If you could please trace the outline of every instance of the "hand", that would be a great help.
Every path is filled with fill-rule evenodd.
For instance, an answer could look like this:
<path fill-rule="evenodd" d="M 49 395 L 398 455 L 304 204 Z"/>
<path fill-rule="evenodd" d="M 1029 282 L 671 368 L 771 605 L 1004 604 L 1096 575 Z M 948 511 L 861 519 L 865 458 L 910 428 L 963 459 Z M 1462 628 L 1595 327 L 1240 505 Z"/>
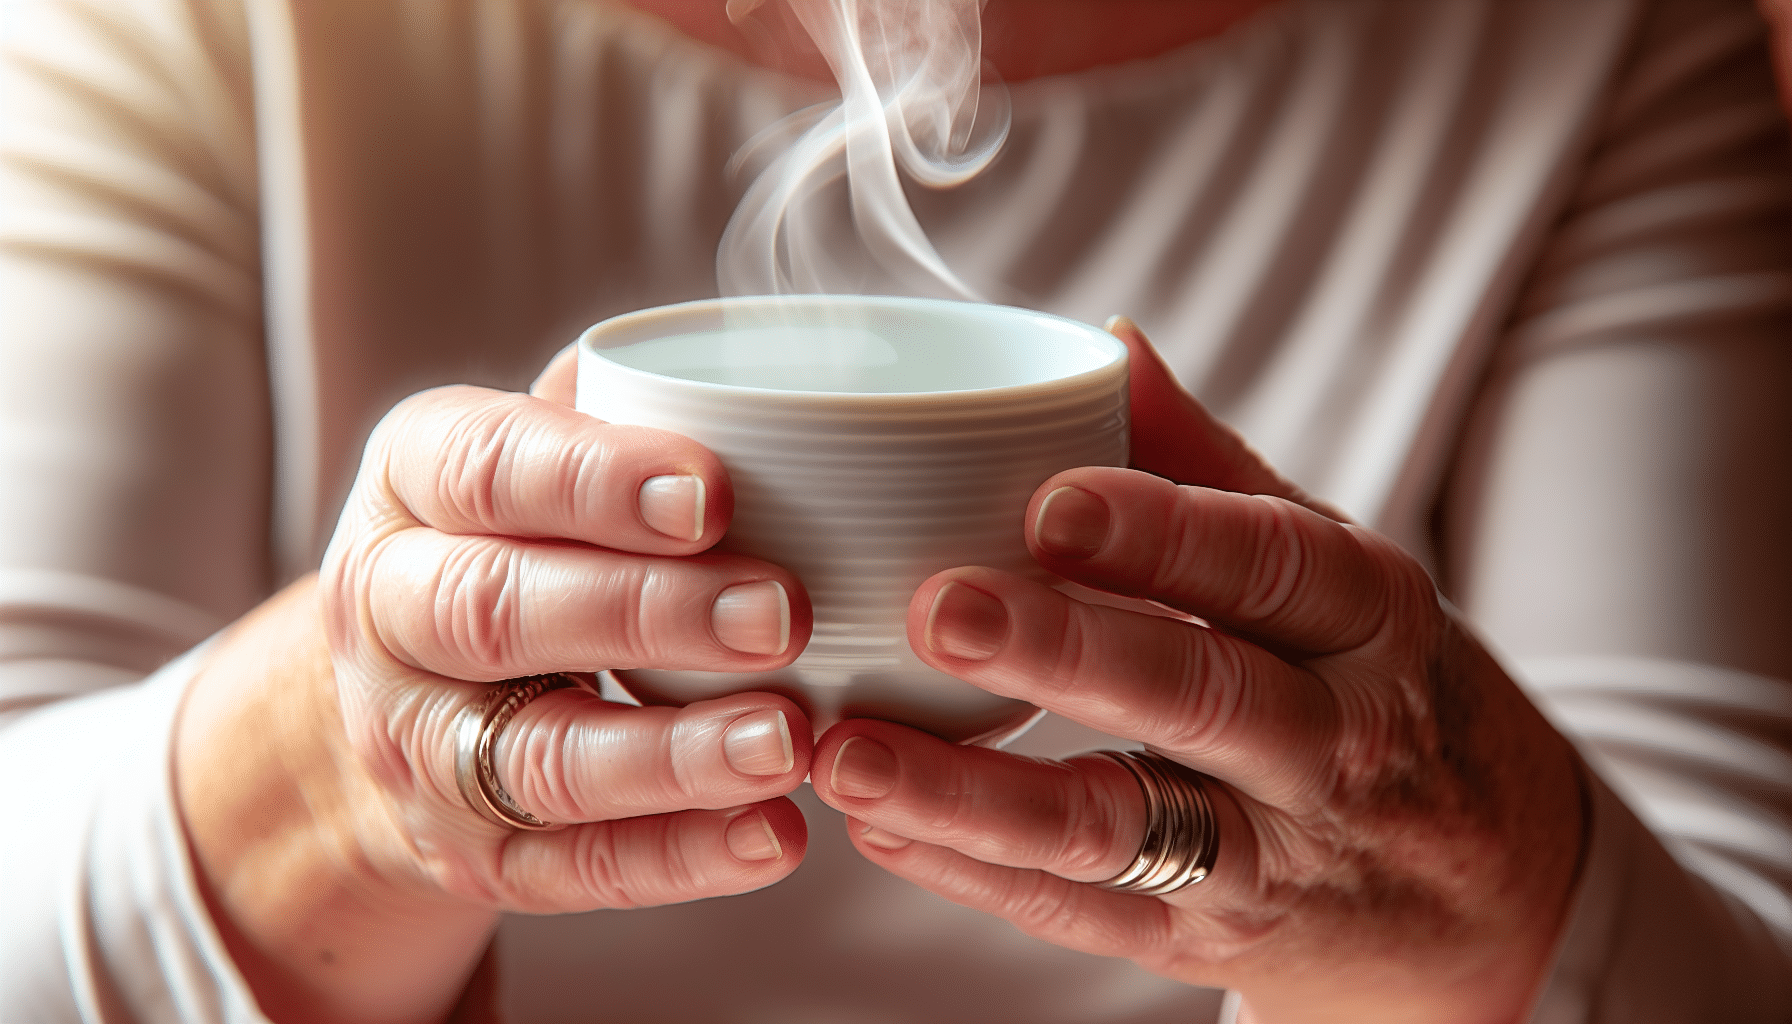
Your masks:
<path fill-rule="evenodd" d="M 1578 779 L 1570 748 L 1444 609 L 1424 571 L 1387 539 L 1320 514 L 1177 388 L 1128 323 L 1115 330 L 1134 347 L 1139 462 L 1209 486 L 1183 486 L 1142 472 L 1088 467 L 1057 475 L 1038 490 L 1027 511 L 1027 541 L 1042 566 L 1082 586 L 1168 605 L 1179 617 L 1084 604 L 1022 578 L 978 567 L 947 570 L 920 587 L 909 612 L 910 643 L 934 666 L 975 684 L 1148 746 L 1209 775 L 1222 845 L 1208 880 L 1162 898 L 1115 893 L 1087 884 L 1115 876 L 1139 851 L 1144 827 L 1140 788 L 1122 767 L 1101 756 L 1054 763 L 946 744 L 916 731 L 868 719 L 841 723 L 817 743 L 816 792 L 845 814 L 857 849 L 880 866 L 960 903 L 1004 917 L 1035 936 L 1090 953 L 1126 957 L 1172 979 L 1241 989 L 1258 1020 L 1501 1021 L 1520 1019 L 1541 980 L 1566 908 L 1583 831 Z"/>
<path fill-rule="evenodd" d="M 429 1019 L 451 1006 L 500 911 L 547 913 L 668 903 L 749 891 L 782 878 L 802 859 L 807 837 L 800 812 L 785 798 L 807 773 L 811 726 L 786 698 L 748 693 L 677 709 L 610 704 L 581 689 L 553 691 L 528 704 L 502 732 L 493 757 L 503 786 L 526 811 L 572 828 L 526 833 L 490 823 L 468 807 L 455 782 L 453 723 L 494 681 L 546 672 L 642 667 L 758 672 L 787 664 L 803 648 L 810 626 L 806 595 L 789 572 L 739 556 L 705 552 L 726 530 L 732 500 L 727 476 L 710 452 L 676 434 L 605 424 L 549 399 L 451 387 L 406 399 L 376 429 L 317 582 L 292 587 L 225 636 L 191 690 L 178 735 L 179 794 L 203 878 L 230 949 L 268 1010 L 295 1019 Z M 558 361 L 539 390 L 569 400 L 571 361 Z"/>

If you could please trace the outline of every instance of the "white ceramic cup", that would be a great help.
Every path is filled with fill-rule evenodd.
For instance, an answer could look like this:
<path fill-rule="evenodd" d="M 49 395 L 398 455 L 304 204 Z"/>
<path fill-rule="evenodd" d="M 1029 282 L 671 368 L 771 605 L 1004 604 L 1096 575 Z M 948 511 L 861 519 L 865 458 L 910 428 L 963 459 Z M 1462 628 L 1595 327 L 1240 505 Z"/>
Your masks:
<path fill-rule="evenodd" d="M 721 547 L 783 565 L 804 581 L 814 608 L 814 635 L 794 664 L 778 672 L 745 674 L 647 670 L 616 673 L 626 689 L 646 703 L 679 704 L 752 689 L 785 693 L 806 710 L 818 732 L 846 716 L 901 721 L 955 741 L 984 741 L 1018 732 L 1035 715 L 1032 706 L 978 689 L 921 663 L 907 643 L 906 609 L 916 587 L 939 570 L 981 564 L 1051 580 L 1025 550 L 1022 518 L 1031 493 L 1055 472 L 1083 465 L 1126 465 L 1128 450 L 1127 355 L 1121 342 L 1089 325 L 1023 309 L 942 300 L 812 295 L 709 300 L 643 310 L 604 321 L 583 333 L 578 348 L 577 408 L 608 421 L 674 430 L 708 446 L 729 470 L 735 494 L 734 518 Z"/>

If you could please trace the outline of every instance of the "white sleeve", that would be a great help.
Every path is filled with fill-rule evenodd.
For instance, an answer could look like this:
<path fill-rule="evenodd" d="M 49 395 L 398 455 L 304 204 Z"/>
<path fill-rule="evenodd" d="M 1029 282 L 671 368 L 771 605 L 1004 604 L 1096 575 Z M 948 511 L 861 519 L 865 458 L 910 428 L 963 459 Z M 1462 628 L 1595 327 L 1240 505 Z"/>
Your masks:
<path fill-rule="evenodd" d="M 0 522 L 0 767 L 16 800 L 0 830 L 0 1021 L 261 1021 L 197 894 L 170 783 L 169 731 L 195 656 L 179 657 L 266 592 L 270 437 L 260 318 L 255 135 L 242 10 L 224 0 L 132 0 L 131 4 L 12 0 L 0 4 L 5 59 L 0 61 Z"/>
<path fill-rule="evenodd" d="M 1533 1016 L 1533 1024 L 1618 1024 L 1707 1021 L 1744 1024 L 1792 1020 L 1792 901 L 1792 760 L 1775 740 L 1792 727 L 1792 689 L 1778 681 L 1715 667 L 1656 659 L 1613 657 L 1555 657 L 1522 661 L 1516 669 L 1555 724 L 1577 740 L 1591 770 L 1592 829 L 1576 902 L 1555 968 Z"/>
<path fill-rule="evenodd" d="M 1572 918 L 1535 1019 L 1537 1024 L 1792 1021 L 1792 615 L 1792 472 L 1784 455 L 1792 441 L 1792 156 L 1759 15 L 1742 0 L 1652 0 L 1644 6 L 1630 65 L 1607 99 L 1605 119 L 1560 223 L 1543 248 L 1484 384 L 1442 515 L 1445 586 L 1556 725 L 1575 742 L 1593 773 L 1591 835 Z"/>
<path fill-rule="evenodd" d="M 139 679 L 252 606 L 270 590 L 267 541 L 272 447 L 260 313 L 257 166 L 244 25 L 228 2 L 137 0 L 128 5 L 39 0 L 6 0 L 0 64 L 0 450 L 0 716 Z"/>
<path fill-rule="evenodd" d="M 143 683 L 35 710 L 6 727 L 0 749 L 0 776 L 15 780 L 21 801 L 0 837 L 0 1020 L 216 1024 L 266 1022 L 223 945 L 199 892 L 173 792 L 169 744 L 173 719 L 203 647 L 169 664 Z"/>

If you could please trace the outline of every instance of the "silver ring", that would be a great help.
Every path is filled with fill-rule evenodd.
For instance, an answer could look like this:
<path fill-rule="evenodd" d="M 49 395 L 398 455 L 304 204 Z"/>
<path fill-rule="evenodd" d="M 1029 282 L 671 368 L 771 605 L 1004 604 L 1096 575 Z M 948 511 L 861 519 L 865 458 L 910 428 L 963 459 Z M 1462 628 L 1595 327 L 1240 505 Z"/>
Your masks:
<path fill-rule="evenodd" d="M 1154 751 L 1096 751 L 1125 767 L 1141 787 L 1146 806 L 1146 830 L 1141 846 L 1132 863 L 1112 878 L 1095 884 L 1107 890 L 1160 897 L 1204 880 L 1217 860 L 1219 842 L 1217 823 L 1202 775 Z"/>
<path fill-rule="evenodd" d="M 577 677 L 564 673 L 551 673 L 501 682 L 493 687 L 483 699 L 463 709 L 456 720 L 456 779 L 463 797 L 476 812 L 493 823 L 523 830 L 540 831 L 566 827 L 561 824 L 546 822 L 522 809 L 498 782 L 491 756 L 497 737 L 520 709 L 542 694 L 554 690 L 581 687 Z"/>

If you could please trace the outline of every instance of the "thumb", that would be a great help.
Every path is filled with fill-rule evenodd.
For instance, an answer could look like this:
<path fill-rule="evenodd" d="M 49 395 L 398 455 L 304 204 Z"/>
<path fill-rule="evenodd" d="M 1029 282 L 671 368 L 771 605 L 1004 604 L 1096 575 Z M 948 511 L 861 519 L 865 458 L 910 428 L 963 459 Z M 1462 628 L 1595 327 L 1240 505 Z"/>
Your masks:
<path fill-rule="evenodd" d="M 535 397 L 545 399 L 568 407 L 575 406 L 577 366 L 577 346 L 576 342 L 563 348 L 553 357 L 531 386 L 530 393 Z"/>
<path fill-rule="evenodd" d="M 1340 522 L 1351 521 L 1343 512 L 1312 496 L 1271 467 L 1234 429 L 1215 418 L 1180 384 L 1138 326 L 1125 316 L 1115 316 L 1108 321 L 1105 328 L 1128 347 L 1130 356 L 1131 456 L 1133 467 L 1179 483 L 1247 494 L 1271 495 L 1293 501 Z"/>

